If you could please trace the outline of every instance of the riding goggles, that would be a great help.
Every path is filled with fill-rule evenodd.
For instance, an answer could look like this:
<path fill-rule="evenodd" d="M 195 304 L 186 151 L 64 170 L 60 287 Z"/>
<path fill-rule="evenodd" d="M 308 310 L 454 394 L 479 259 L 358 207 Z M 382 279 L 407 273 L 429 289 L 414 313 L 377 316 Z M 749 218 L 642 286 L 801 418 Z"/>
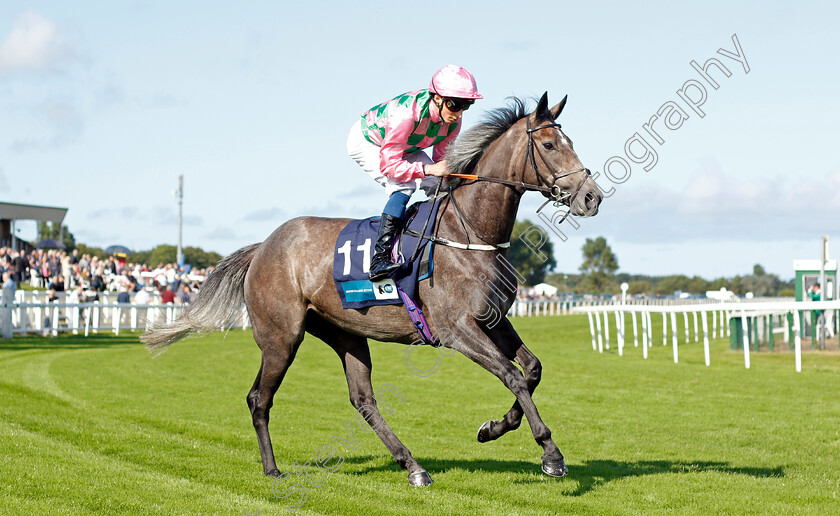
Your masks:
<path fill-rule="evenodd" d="M 474 103 L 474 99 L 448 98 L 444 98 L 444 104 L 450 112 L 458 112 L 464 110 L 468 110 L 470 106 Z"/>

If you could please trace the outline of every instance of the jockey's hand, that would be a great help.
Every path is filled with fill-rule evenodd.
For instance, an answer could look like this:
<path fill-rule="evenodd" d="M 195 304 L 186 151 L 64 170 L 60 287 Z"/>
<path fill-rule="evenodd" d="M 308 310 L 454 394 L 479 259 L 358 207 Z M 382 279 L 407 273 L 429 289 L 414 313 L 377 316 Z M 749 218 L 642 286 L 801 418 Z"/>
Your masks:
<path fill-rule="evenodd" d="M 425 165 L 425 174 L 428 176 L 435 176 L 440 177 L 448 175 L 452 172 L 448 170 L 446 160 L 440 160 L 442 161 L 429 165 Z"/>

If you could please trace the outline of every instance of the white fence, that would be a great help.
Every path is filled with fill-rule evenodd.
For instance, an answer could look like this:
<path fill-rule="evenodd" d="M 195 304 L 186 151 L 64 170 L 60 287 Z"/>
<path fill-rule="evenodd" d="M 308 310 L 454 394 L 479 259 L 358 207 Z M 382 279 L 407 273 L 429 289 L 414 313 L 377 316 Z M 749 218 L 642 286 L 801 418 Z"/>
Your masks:
<path fill-rule="evenodd" d="M 648 357 L 648 349 L 653 346 L 652 314 L 657 313 L 662 315 L 662 331 L 663 345 L 667 345 L 669 318 L 674 361 L 678 363 L 678 348 L 677 315 L 681 314 L 684 321 L 685 343 L 690 342 L 689 329 L 689 314 L 694 321 L 694 341 L 699 342 L 698 317 L 702 322 L 703 343 L 706 366 L 710 366 L 709 339 L 717 335 L 721 338 L 729 334 L 729 319 L 740 318 L 743 331 L 743 347 L 745 367 L 750 369 L 750 341 L 748 328 L 752 326 L 759 327 L 762 320 L 775 317 L 780 321 L 775 331 L 771 324 L 764 325 L 765 331 L 783 332 L 786 343 L 790 331 L 787 314 L 792 314 L 794 341 L 795 367 L 797 372 L 801 371 L 802 332 L 800 312 L 824 310 L 828 317 L 826 327 L 830 330 L 840 314 L 840 301 L 803 302 L 787 301 L 765 301 L 763 302 L 720 303 L 661 306 L 605 305 L 572 308 L 573 312 L 588 314 L 593 349 L 603 352 L 605 343 L 609 350 L 610 338 L 610 320 L 614 315 L 618 353 L 622 356 L 626 339 L 625 314 L 631 315 L 635 348 L 640 344 L 637 317 L 641 322 L 641 338 L 644 358 Z"/>
<path fill-rule="evenodd" d="M 623 354 L 626 339 L 625 314 L 629 314 L 632 321 L 634 346 L 638 347 L 641 338 L 644 359 L 648 357 L 648 349 L 653 346 L 652 314 L 662 314 L 662 343 L 667 346 L 669 319 L 674 361 L 678 363 L 678 346 L 677 317 L 680 313 L 684 321 L 685 344 L 691 341 L 689 319 L 693 320 L 694 342 L 698 342 L 702 327 L 706 366 L 710 365 L 709 338 L 729 336 L 729 319 L 741 318 L 745 367 L 750 368 L 749 327 L 754 326 L 770 332 L 783 333 L 786 343 L 790 332 L 787 314 L 792 314 L 796 371 L 801 371 L 801 337 L 802 333 L 800 312 L 822 310 L 827 314 L 827 327 L 831 329 L 840 314 L 840 301 L 804 302 L 764 300 L 759 302 L 725 303 L 708 300 L 643 299 L 621 304 L 596 299 L 570 300 L 516 300 L 510 310 L 508 316 L 537 316 L 588 313 L 593 350 L 610 349 L 610 319 L 614 318 L 615 335 L 619 355 Z M 87 335 L 105 331 L 117 334 L 123 330 L 145 330 L 158 321 L 171 321 L 178 317 L 188 305 L 162 304 L 153 300 L 152 304 L 116 303 L 116 295 L 103 295 L 101 301 L 68 304 L 64 298 L 54 302 L 47 302 L 44 294 L 18 291 L 14 303 L 0 304 L 0 333 L 4 339 L 19 335 L 35 334 L 57 336 L 61 331 Z M 231 328 L 246 328 L 251 327 L 244 304 L 241 315 Z M 777 319 L 775 330 L 772 324 L 760 324 L 761 320 L 770 322 Z"/>
<path fill-rule="evenodd" d="M 0 325 L 4 339 L 16 334 L 25 335 L 31 333 L 56 336 L 59 332 L 68 332 L 88 334 L 103 331 L 111 331 L 117 334 L 122 330 L 144 330 L 157 321 L 171 321 L 182 313 L 186 305 L 162 304 L 158 295 L 151 298 L 151 304 L 117 303 L 117 293 L 99 293 L 100 301 L 85 303 L 68 303 L 66 292 L 57 293 L 57 300 L 50 303 L 45 292 L 31 291 L 16 291 L 14 304 L 0 307 Z M 568 314 L 577 307 L 608 306 L 609 301 L 594 299 L 576 299 L 572 300 L 516 300 L 510 310 L 508 316 L 539 316 Z M 251 327 L 243 304 L 242 315 L 233 327 Z M 637 300 L 638 304 L 671 303 L 675 300 Z M 684 304 L 686 300 L 678 300 Z"/>
<path fill-rule="evenodd" d="M 533 300 L 519 299 L 515 300 L 507 315 L 511 317 L 559 315 L 565 315 L 571 313 L 575 308 L 590 307 L 609 307 L 617 305 L 617 301 L 611 299 L 589 298 L 576 298 L 574 299 L 543 299 Z M 628 298 L 625 304 L 631 306 L 690 306 L 714 304 L 719 304 L 721 302 L 705 298 L 699 299 L 643 298 Z M 776 301 L 776 298 L 763 298 L 762 302 Z M 785 297 L 777 300 L 787 300 Z"/>
<path fill-rule="evenodd" d="M 80 303 L 33 301 L 0 305 L 0 332 L 3 338 L 10 338 L 14 335 L 23 335 L 32 334 L 57 336 L 61 332 L 87 335 L 104 331 L 112 332 L 118 335 L 121 330 L 145 330 L 157 322 L 164 321 L 170 322 L 179 316 L 188 305 L 164 304 L 157 303 L 151 304 L 117 303 L 106 299 L 104 303 L 99 301 Z M 232 327 L 246 328 L 250 326 L 246 310 L 243 304 L 241 315 Z"/>

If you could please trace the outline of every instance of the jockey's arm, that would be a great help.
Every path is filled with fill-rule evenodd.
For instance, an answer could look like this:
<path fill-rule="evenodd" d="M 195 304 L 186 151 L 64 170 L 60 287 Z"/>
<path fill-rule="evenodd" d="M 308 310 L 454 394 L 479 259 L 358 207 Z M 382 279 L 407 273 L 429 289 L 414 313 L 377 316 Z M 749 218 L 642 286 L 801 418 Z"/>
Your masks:
<path fill-rule="evenodd" d="M 414 122 L 410 117 L 392 116 L 389 118 L 384 140 L 380 148 L 380 171 L 386 176 L 402 183 L 408 182 L 415 179 L 424 177 L 423 164 L 419 162 L 412 163 L 404 160 L 405 152 L 409 147 L 408 139 L 414 128 Z"/>

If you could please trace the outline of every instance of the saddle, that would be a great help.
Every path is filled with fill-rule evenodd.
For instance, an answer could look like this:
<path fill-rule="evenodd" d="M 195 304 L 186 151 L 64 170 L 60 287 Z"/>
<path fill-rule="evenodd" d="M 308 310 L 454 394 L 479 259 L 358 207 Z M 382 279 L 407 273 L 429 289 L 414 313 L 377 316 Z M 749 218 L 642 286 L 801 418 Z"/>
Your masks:
<path fill-rule="evenodd" d="M 404 226 L 394 246 L 392 259 L 403 266 L 389 278 L 374 283 L 369 280 L 369 266 L 379 227 L 379 217 L 354 220 L 347 224 L 338 235 L 334 249 L 333 278 L 344 309 L 359 309 L 371 306 L 405 303 L 403 297 L 415 300 L 419 282 L 430 277 L 433 272 L 433 243 L 420 235 L 432 236 L 440 200 L 429 200 L 412 204 L 408 209 Z"/>

